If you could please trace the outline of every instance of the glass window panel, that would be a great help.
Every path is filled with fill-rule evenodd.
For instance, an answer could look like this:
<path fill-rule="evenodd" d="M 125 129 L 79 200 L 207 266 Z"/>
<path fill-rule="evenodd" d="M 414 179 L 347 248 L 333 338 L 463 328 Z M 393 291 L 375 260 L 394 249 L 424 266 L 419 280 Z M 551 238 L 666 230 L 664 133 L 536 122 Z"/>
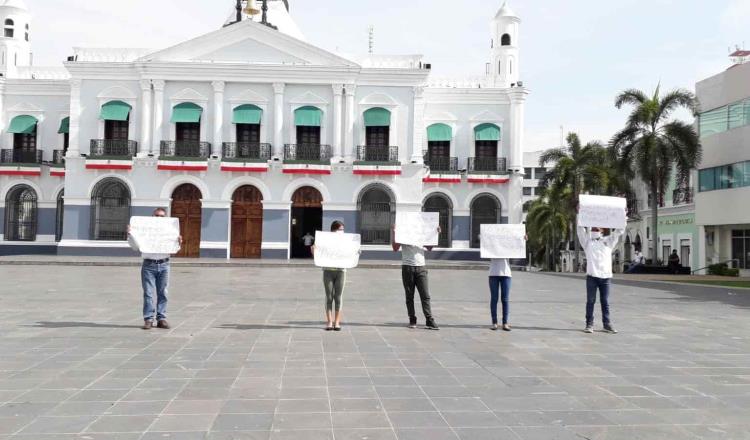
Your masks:
<path fill-rule="evenodd" d="M 744 101 L 744 125 L 750 125 L 750 99 L 748 99 Z"/>
<path fill-rule="evenodd" d="M 719 168 L 719 188 L 724 189 L 733 188 L 732 171 L 731 173 L 732 166 L 730 165 L 728 166 L 723 166 Z"/>
<path fill-rule="evenodd" d="M 750 161 L 746 162 L 744 162 L 743 167 L 744 171 L 743 176 L 743 186 L 750 186 Z"/>
<path fill-rule="evenodd" d="M 699 177 L 699 184 L 701 192 L 707 191 L 711 191 L 715 189 L 715 168 L 710 168 L 708 169 L 700 170 Z"/>
<path fill-rule="evenodd" d="M 524 187 L 523 190 L 523 195 L 526 196 L 531 196 L 532 194 L 532 188 L 528 187 Z"/>
<path fill-rule="evenodd" d="M 707 136 L 725 131 L 727 130 L 728 124 L 728 107 L 721 107 L 721 108 L 700 114 L 700 132 L 701 136 Z"/>
<path fill-rule="evenodd" d="M 744 125 L 745 121 L 744 108 L 745 108 L 744 103 L 740 103 L 729 106 L 728 119 L 728 123 L 729 129 L 733 129 Z"/>
<path fill-rule="evenodd" d="M 733 186 L 731 187 L 737 188 L 745 186 L 744 180 L 744 176 L 745 170 L 744 163 L 738 163 L 730 166 L 732 175 L 732 182 Z"/>

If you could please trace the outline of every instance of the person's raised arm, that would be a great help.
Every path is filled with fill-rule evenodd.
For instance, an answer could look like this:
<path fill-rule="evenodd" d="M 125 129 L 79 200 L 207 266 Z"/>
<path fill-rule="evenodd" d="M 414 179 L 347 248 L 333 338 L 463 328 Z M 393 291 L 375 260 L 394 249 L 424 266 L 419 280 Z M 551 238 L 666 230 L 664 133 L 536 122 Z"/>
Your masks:
<path fill-rule="evenodd" d="M 394 252 L 397 252 L 401 250 L 401 244 L 396 242 L 395 239 L 395 230 L 396 226 L 394 224 L 391 228 L 391 230 L 393 238 L 392 244 L 392 248 Z"/>
<path fill-rule="evenodd" d="M 137 252 L 140 252 L 139 246 L 137 241 L 135 237 L 132 233 L 132 228 L 129 224 L 127 227 L 127 240 L 128 244 L 131 248 L 132 249 Z"/>
<path fill-rule="evenodd" d="M 613 229 L 611 232 L 610 236 L 608 238 L 608 244 L 612 247 L 614 248 L 618 243 L 620 239 L 624 232 L 624 230 L 620 229 Z"/>
<path fill-rule="evenodd" d="M 590 241 L 590 237 L 588 232 L 586 228 L 581 226 L 577 226 L 577 235 L 580 245 L 581 243 L 582 248 L 586 249 Z"/>

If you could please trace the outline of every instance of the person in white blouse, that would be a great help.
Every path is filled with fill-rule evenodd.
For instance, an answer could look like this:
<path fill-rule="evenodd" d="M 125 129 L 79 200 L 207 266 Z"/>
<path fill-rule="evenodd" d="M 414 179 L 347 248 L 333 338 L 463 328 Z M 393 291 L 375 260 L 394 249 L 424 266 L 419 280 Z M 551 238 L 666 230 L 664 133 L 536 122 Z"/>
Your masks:
<path fill-rule="evenodd" d="M 490 307 L 492 322 L 491 330 L 498 330 L 498 301 L 502 306 L 502 329 L 505 331 L 511 331 L 511 327 L 509 323 L 509 301 L 512 277 L 512 270 L 508 259 L 503 258 L 501 259 L 491 259 L 489 274 L 489 285 L 491 296 Z M 526 235 L 525 240 L 529 240 Z"/>
<path fill-rule="evenodd" d="M 593 333 L 594 317 L 597 289 L 599 292 L 602 312 L 603 330 L 609 333 L 617 333 L 611 322 L 609 300 L 612 276 L 612 255 L 623 233 L 620 229 L 602 231 L 601 228 L 593 227 L 589 229 L 578 226 L 578 239 L 585 252 L 587 263 L 587 293 L 586 322 L 585 333 Z M 602 232 L 611 232 L 607 234 Z"/>

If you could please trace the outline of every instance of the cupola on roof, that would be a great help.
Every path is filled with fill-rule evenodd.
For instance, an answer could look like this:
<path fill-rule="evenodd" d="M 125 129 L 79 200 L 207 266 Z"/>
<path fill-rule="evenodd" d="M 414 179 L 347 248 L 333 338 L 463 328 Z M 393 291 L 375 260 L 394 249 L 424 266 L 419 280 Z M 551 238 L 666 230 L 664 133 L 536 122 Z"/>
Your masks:
<path fill-rule="evenodd" d="M 28 11 L 28 8 L 24 0 L 0 0 L 0 7 L 12 7 L 23 10 Z"/>
<path fill-rule="evenodd" d="M 506 1 L 505 1 L 500 9 L 497 13 L 495 17 L 495 18 L 510 17 L 518 17 L 512 9 L 508 6 L 508 2 Z"/>

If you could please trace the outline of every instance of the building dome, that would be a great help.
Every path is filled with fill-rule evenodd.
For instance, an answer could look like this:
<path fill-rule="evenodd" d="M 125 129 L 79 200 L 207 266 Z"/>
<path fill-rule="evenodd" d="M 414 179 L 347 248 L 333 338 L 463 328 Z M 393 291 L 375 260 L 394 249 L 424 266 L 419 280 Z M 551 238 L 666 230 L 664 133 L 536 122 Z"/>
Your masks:
<path fill-rule="evenodd" d="M 28 8 L 24 0 L 0 0 L 0 7 L 10 7 L 26 11 L 28 11 Z"/>

